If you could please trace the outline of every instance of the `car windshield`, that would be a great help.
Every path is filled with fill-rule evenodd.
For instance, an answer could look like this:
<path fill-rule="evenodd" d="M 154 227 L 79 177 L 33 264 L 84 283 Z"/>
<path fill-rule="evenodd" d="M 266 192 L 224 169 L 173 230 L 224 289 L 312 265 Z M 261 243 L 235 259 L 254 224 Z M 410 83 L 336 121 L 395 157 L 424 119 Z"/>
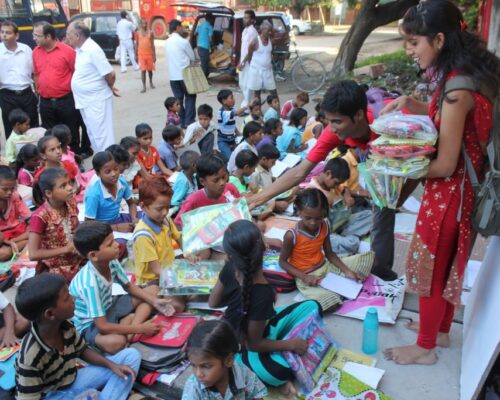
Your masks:
<path fill-rule="evenodd" d="M 27 10 L 23 7 L 22 0 L 0 0 L 0 18 L 26 17 L 28 16 Z"/>
<path fill-rule="evenodd" d="M 59 16 L 59 8 L 56 0 L 33 0 L 31 1 L 33 16 Z"/>

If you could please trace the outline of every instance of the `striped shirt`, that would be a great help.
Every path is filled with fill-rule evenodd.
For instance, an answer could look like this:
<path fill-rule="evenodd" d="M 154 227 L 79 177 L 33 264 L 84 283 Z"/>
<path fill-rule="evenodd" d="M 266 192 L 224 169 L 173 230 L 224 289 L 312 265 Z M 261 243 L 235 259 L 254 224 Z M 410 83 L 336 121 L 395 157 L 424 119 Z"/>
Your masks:
<path fill-rule="evenodd" d="M 61 328 L 63 336 L 64 349 L 62 353 L 44 343 L 38 334 L 36 323 L 32 323 L 31 331 L 23 338 L 21 347 L 16 362 L 16 383 L 17 389 L 16 400 L 40 399 L 51 391 L 65 389 L 74 383 L 77 374 L 76 361 L 78 357 L 80 357 L 86 346 L 84 339 L 78 334 L 74 326 L 68 321 L 61 323 Z"/>
<path fill-rule="evenodd" d="M 236 111 L 234 107 L 230 110 L 226 110 L 223 106 L 218 112 L 218 129 L 219 137 L 228 140 L 234 140 L 235 138 L 236 123 L 235 120 L 235 113 Z"/>
<path fill-rule="evenodd" d="M 110 281 L 103 277 L 90 261 L 81 269 L 71 282 L 69 289 L 70 293 L 75 299 L 75 314 L 72 320 L 80 334 L 87 328 L 92 325 L 94 319 L 105 316 L 112 303 L 112 282 L 117 283 L 124 287 L 130 283 L 124 270 L 117 260 L 112 260 L 109 265 L 112 280 Z"/>

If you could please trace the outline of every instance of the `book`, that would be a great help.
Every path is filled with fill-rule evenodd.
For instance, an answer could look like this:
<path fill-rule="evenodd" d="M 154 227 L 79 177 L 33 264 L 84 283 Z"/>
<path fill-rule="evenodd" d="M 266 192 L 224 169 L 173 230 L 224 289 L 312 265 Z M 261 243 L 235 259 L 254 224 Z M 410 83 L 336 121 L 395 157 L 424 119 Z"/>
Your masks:
<path fill-rule="evenodd" d="M 363 286 L 363 284 L 342 276 L 330 272 L 326 274 L 326 275 L 320 283 L 320 286 L 326 289 L 334 292 L 346 298 L 351 299 L 355 299 L 359 294 Z"/>

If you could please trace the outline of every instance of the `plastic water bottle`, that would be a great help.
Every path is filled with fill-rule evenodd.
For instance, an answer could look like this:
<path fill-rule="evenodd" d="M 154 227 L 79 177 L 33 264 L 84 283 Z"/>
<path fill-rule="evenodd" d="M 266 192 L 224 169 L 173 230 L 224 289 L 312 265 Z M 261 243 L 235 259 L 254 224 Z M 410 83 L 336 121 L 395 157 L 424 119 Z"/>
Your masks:
<path fill-rule="evenodd" d="M 378 336 L 379 324 L 377 310 L 371 306 L 367 311 L 364 321 L 363 326 L 363 332 L 362 351 L 366 354 L 373 354 L 377 352 L 378 348 Z"/>

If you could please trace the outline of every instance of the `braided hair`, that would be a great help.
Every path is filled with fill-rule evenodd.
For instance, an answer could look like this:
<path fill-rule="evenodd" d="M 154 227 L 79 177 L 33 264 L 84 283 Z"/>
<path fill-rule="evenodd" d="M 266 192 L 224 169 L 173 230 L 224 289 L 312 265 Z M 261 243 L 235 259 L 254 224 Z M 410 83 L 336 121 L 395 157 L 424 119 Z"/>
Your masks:
<path fill-rule="evenodd" d="M 250 304 L 250 293 L 253 283 L 253 279 L 257 272 L 262 269 L 263 261 L 263 255 L 265 247 L 260 230 L 255 224 L 247 220 L 240 220 L 231 224 L 225 232 L 223 240 L 223 247 L 225 252 L 228 256 L 230 265 L 243 276 L 243 281 L 241 289 L 241 314 L 242 312 L 241 327 L 243 332 L 245 331 L 246 319 Z"/>

